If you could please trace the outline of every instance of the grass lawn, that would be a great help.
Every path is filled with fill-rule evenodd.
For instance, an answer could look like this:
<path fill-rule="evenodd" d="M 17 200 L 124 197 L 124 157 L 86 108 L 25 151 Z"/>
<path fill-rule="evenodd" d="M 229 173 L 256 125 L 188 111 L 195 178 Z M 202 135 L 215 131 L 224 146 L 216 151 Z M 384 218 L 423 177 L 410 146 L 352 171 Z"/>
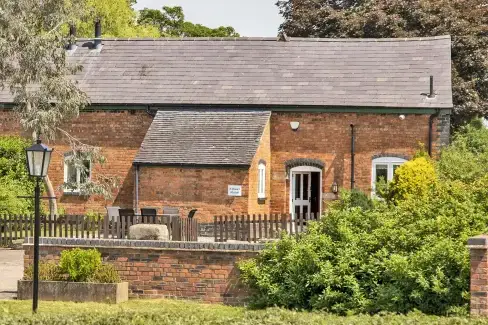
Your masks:
<path fill-rule="evenodd" d="M 419 315 L 397 316 L 392 315 L 384 316 L 356 316 L 342 317 L 316 313 L 290 311 L 278 309 L 254 310 L 216 305 L 199 304 L 185 301 L 163 300 L 134 300 L 118 305 L 62 303 L 40 301 L 39 312 L 36 316 L 31 316 L 31 301 L 0 301 L 0 325 L 30 324 L 43 325 L 80 324 L 115 325 L 120 324 L 149 325 L 190 325 L 213 324 L 225 325 L 296 324 L 352 325 L 379 324 L 420 324 L 488 324 L 488 319 L 447 318 Z"/>

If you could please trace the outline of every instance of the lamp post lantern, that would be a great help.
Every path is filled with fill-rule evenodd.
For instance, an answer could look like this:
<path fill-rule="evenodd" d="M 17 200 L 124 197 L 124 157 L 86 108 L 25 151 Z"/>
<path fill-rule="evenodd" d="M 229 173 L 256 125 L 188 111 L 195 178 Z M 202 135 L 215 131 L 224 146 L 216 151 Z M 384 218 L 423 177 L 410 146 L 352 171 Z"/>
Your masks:
<path fill-rule="evenodd" d="M 51 158 L 51 155 L 53 150 L 42 144 L 39 138 L 34 145 L 26 149 L 27 166 L 29 175 L 36 178 L 35 195 L 35 215 L 34 238 L 34 254 L 33 287 L 33 312 L 36 313 L 38 306 L 38 292 L 39 270 L 39 248 L 40 226 L 40 182 L 47 174 Z"/>

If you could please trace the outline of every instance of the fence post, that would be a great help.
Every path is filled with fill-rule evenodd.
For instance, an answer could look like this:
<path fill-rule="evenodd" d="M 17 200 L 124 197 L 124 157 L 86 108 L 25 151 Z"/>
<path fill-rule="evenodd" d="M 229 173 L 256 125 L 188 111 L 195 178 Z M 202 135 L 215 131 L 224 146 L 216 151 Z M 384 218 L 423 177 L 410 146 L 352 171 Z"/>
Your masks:
<path fill-rule="evenodd" d="M 252 228 L 253 232 L 252 230 L 252 236 L 250 241 L 254 241 L 255 243 L 257 242 L 257 238 L 256 223 L 256 216 L 254 213 L 252 216 L 252 226 L 253 224 Z"/>

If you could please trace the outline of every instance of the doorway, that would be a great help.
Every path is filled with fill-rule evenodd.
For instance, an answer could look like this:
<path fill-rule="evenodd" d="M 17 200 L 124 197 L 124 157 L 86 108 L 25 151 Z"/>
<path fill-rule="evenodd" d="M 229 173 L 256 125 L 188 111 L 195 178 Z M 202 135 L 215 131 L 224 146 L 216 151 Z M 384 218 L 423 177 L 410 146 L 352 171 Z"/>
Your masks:
<path fill-rule="evenodd" d="M 305 167 L 296 167 L 290 170 L 291 177 L 290 180 L 290 212 L 295 219 L 298 216 L 310 217 L 311 216 L 318 216 L 321 211 L 321 179 L 322 171 L 315 167 L 303 166 Z"/>

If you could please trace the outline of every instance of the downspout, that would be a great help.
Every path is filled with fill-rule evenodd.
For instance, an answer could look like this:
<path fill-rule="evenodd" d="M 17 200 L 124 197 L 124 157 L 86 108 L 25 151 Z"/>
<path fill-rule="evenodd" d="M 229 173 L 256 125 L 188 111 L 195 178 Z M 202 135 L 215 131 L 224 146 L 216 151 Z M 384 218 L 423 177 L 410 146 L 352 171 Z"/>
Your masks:
<path fill-rule="evenodd" d="M 440 109 L 436 109 L 436 113 L 430 115 L 429 120 L 429 124 L 428 145 L 428 153 L 430 157 L 432 157 L 433 145 L 433 127 L 434 119 L 438 117 L 440 113 Z M 428 98 L 435 98 L 434 85 L 434 80 L 433 76 L 430 76 L 430 91 L 428 95 Z"/>
<path fill-rule="evenodd" d="M 354 124 L 352 124 L 350 125 L 351 129 L 351 190 L 355 188 L 355 128 Z"/>
<path fill-rule="evenodd" d="M 138 213 L 139 209 L 139 167 L 141 167 L 137 164 L 134 165 L 135 169 L 135 204 L 134 208 L 136 213 Z"/>

